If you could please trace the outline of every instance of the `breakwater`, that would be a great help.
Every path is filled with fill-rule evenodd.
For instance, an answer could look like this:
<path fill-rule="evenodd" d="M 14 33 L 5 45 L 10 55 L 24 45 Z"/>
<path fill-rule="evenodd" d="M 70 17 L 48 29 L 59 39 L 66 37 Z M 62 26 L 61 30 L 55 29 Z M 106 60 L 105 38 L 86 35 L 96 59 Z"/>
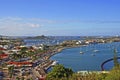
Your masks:
<path fill-rule="evenodd" d="M 114 60 L 115 59 L 111 58 L 105 61 L 101 64 L 101 70 L 104 71 L 105 69 L 104 70 L 104 65 L 109 62 Z M 120 57 L 117 57 L 117 59 L 120 59 Z"/>

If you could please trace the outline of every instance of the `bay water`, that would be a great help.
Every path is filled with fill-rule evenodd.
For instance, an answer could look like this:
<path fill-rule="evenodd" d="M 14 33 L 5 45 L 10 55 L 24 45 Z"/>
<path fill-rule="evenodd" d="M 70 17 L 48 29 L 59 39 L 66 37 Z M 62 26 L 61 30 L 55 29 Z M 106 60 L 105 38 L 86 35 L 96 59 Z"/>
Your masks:
<path fill-rule="evenodd" d="M 97 44 L 91 44 L 87 46 L 85 46 L 74 48 L 70 48 L 66 49 L 61 52 L 56 54 L 49 59 L 58 61 L 59 64 L 63 64 L 64 66 L 68 68 L 72 68 L 72 70 L 76 72 L 79 71 L 86 71 L 84 70 L 91 71 L 97 71 L 95 70 L 100 71 L 101 69 L 101 64 L 108 59 L 113 58 L 114 54 L 114 48 L 118 49 L 117 50 L 117 55 L 120 56 L 120 42 L 115 42 L 111 43 Z M 113 66 L 113 61 L 112 61 L 108 63 L 107 62 L 107 66 L 106 63 L 104 68 L 107 70 L 110 70 Z M 80 53 L 82 50 L 83 54 Z"/>

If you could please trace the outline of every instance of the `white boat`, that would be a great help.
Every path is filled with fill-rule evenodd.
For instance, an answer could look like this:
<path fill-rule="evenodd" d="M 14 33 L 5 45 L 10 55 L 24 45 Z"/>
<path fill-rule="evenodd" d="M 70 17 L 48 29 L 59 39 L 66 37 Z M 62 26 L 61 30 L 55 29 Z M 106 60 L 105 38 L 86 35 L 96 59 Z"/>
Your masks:
<path fill-rule="evenodd" d="M 83 54 L 84 54 L 83 49 L 82 51 L 82 47 L 80 47 L 80 52 L 78 53 Z"/>
<path fill-rule="evenodd" d="M 84 54 L 84 52 L 80 51 L 80 54 Z"/>
<path fill-rule="evenodd" d="M 56 66 L 54 65 L 58 64 L 58 61 L 53 61 L 54 62 L 50 65 L 52 66 Z"/>
<path fill-rule="evenodd" d="M 90 54 L 93 56 L 95 56 L 95 54 Z"/>
<path fill-rule="evenodd" d="M 99 52 L 99 50 L 93 50 L 93 52 Z"/>

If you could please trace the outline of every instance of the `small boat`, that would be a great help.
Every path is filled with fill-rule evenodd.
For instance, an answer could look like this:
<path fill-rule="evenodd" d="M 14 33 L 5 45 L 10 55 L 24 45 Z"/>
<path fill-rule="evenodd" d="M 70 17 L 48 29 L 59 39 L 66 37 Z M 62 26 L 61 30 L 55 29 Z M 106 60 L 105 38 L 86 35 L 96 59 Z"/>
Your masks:
<path fill-rule="evenodd" d="M 80 53 L 79 51 L 80 54 L 84 54 L 83 49 L 82 51 L 82 46 L 80 49 Z"/>
<path fill-rule="evenodd" d="M 80 54 L 84 54 L 84 52 L 80 51 Z"/>
<path fill-rule="evenodd" d="M 54 62 L 50 65 L 53 66 L 55 65 L 58 64 L 58 61 L 52 61 Z"/>
<path fill-rule="evenodd" d="M 95 56 L 95 54 L 90 54 L 93 56 Z"/>
<path fill-rule="evenodd" d="M 99 52 L 99 50 L 93 50 L 93 52 Z"/>

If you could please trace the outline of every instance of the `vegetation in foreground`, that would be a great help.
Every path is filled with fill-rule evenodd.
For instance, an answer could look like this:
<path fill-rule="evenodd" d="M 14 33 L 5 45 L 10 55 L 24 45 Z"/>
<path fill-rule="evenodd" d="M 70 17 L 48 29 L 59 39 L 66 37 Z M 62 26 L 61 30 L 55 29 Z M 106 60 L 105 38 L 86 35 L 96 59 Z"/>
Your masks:
<path fill-rule="evenodd" d="M 65 66 L 59 65 L 55 65 L 57 66 L 54 66 L 52 71 L 48 73 L 47 78 L 46 80 L 120 80 L 120 67 L 116 67 L 112 69 L 109 73 L 96 73 L 92 72 L 94 73 L 89 73 L 89 72 L 83 75 L 82 73 L 73 73 L 73 71 L 71 69 L 67 68 L 63 67 Z"/>
<path fill-rule="evenodd" d="M 47 78 L 47 80 L 57 80 L 61 78 L 66 78 L 66 79 L 70 77 L 70 75 L 71 77 L 73 73 L 72 69 L 66 68 L 62 65 L 58 64 L 59 65 L 54 66 L 52 71 L 48 73 Z"/>

